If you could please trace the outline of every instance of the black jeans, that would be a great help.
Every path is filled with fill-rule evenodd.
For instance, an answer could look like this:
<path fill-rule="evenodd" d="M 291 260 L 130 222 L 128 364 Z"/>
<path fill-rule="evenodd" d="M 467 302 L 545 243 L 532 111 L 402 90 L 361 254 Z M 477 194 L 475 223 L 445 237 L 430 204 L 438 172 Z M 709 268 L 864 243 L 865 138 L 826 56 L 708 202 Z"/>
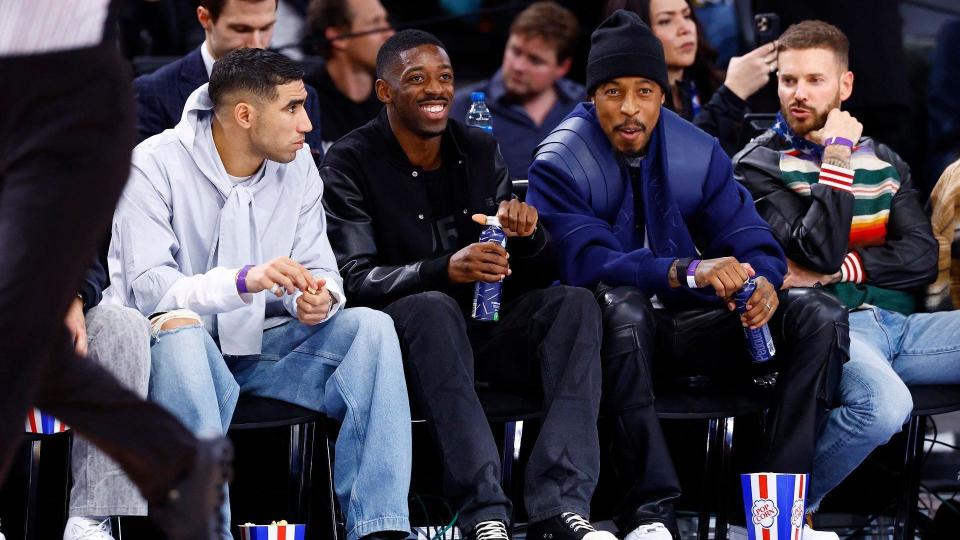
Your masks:
<path fill-rule="evenodd" d="M 512 506 L 499 484 L 501 464 L 494 440 L 475 390 L 475 377 L 498 387 L 542 396 L 543 415 L 541 432 L 533 446 L 526 473 L 524 500 L 531 522 L 546 519 L 569 510 L 586 516 L 599 473 L 599 445 L 596 425 L 601 391 L 599 356 L 602 326 L 596 303 L 588 291 L 569 287 L 554 287 L 528 292 L 503 306 L 500 321 L 492 323 L 467 322 L 457 302 L 441 292 L 418 293 L 393 302 L 384 310 L 394 319 L 402 347 L 412 407 L 426 418 L 443 460 L 443 489 L 460 511 L 459 526 L 469 531 L 479 521 L 495 519 L 509 522 Z"/>
<path fill-rule="evenodd" d="M 120 464 L 150 502 L 159 502 L 193 463 L 197 440 L 166 411 L 137 397 L 103 369 L 74 353 L 63 322 L 86 268 L 107 231 L 115 205 L 130 171 L 130 153 L 134 143 L 134 111 L 130 81 L 115 45 L 108 44 L 75 51 L 0 59 L 0 166 L 0 396 L 0 478 L 4 477 L 23 433 L 24 419 L 33 404 L 56 416 L 104 450 Z"/>
<path fill-rule="evenodd" d="M 616 521 L 622 527 L 666 517 L 672 521 L 671 499 L 679 495 L 679 484 L 657 422 L 651 376 L 660 379 L 697 375 L 713 375 L 721 385 L 724 379 L 747 380 L 765 371 L 778 371 L 774 406 L 768 418 L 768 428 L 759 448 L 759 468 L 777 472 L 810 473 L 817 429 L 831 404 L 843 363 L 850 357 L 847 311 L 833 296 L 817 289 L 795 289 L 779 292 L 780 305 L 769 323 L 777 349 L 775 359 L 763 365 L 754 364 L 747 359 L 743 334 L 738 315 L 721 307 L 687 311 L 654 310 L 645 294 L 632 287 L 608 287 L 601 285 L 596 292 L 604 317 L 604 413 L 617 416 L 616 466 L 625 473 L 617 476 L 633 482 Z"/>

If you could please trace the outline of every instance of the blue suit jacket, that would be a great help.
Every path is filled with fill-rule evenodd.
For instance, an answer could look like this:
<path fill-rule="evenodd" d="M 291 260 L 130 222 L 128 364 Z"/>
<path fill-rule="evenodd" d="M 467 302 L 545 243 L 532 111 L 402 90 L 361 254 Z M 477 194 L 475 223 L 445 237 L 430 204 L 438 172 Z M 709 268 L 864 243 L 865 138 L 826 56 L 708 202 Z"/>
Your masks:
<path fill-rule="evenodd" d="M 184 106 L 190 94 L 209 80 L 199 47 L 182 58 L 164 66 L 152 73 L 138 77 L 134 82 L 138 107 L 139 125 L 139 141 L 173 127 L 180 121 Z M 306 88 L 308 95 L 305 107 L 313 127 L 312 131 L 306 134 L 306 141 L 317 159 L 322 158 L 322 151 L 320 127 L 320 111 L 316 92 L 309 84 Z"/>

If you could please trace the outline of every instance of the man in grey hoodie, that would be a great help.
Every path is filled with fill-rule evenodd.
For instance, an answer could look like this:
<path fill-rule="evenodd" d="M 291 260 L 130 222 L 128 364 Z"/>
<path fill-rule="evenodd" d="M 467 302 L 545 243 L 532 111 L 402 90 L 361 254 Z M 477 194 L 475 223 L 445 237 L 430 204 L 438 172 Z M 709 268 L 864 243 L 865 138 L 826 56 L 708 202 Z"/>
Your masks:
<path fill-rule="evenodd" d="M 409 528 L 407 505 L 411 451 L 409 410 L 398 342 L 390 317 L 366 308 L 344 308 L 346 298 L 326 232 L 326 221 L 321 201 L 322 183 L 303 136 L 313 128 L 303 107 L 307 97 L 299 67 L 281 54 L 257 49 L 237 49 L 216 62 L 209 81 L 191 94 L 180 124 L 143 142 L 134 150 L 132 174 L 114 218 L 109 264 L 112 284 L 105 296 L 151 317 L 153 334 L 150 395 L 195 431 L 226 433 L 239 392 L 279 399 L 318 411 L 343 422 L 336 444 L 335 485 L 346 518 L 349 539 L 405 537 Z"/>

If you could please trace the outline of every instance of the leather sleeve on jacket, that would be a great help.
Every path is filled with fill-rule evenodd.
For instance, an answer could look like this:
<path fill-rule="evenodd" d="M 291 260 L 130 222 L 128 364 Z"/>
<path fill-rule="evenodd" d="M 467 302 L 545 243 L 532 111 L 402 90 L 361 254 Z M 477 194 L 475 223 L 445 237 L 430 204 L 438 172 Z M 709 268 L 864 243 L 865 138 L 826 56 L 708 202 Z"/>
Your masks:
<path fill-rule="evenodd" d="M 933 235 L 930 221 L 921 204 L 919 192 L 914 188 L 909 167 L 901 158 L 885 145 L 877 144 L 877 157 L 894 165 L 899 174 L 901 185 L 891 204 L 887 228 L 886 242 L 882 246 L 855 248 L 862 260 L 868 284 L 891 289 L 908 290 L 931 283 L 936 279 L 938 260 L 938 244 Z"/>
<path fill-rule="evenodd" d="M 801 265 L 821 273 L 830 274 L 838 271 L 847 253 L 852 218 L 854 198 L 852 193 L 819 184 L 811 185 L 811 197 L 809 202 L 786 186 L 780 179 L 779 152 L 767 147 L 773 132 L 767 132 L 749 145 L 733 158 L 735 179 L 750 191 L 758 212 L 770 226 L 775 236 L 783 247 L 787 257 Z"/>
<path fill-rule="evenodd" d="M 449 283 L 447 276 L 447 265 L 450 255 L 418 261 L 403 265 L 383 265 L 379 262 L 372 217 L 366 208 L 363 191 L 355 179 L 330 166 L 324 166 L 319 170 L 325 186 L 323 200 L 328 220 L 328 234 L 338 260 L 347 296 L 360 305 L 382 307 L 401 297 L 429 290 L 443 290 Z"/>
<path fill-rule="evenodd" d="M 694 124 L 707 133 L 717 138 L 721 146 L 728 156 L 733 156 L 738 151 L 739 137 L 743 117 L 747 110 L 747 102 L 741 99 L 725 86 L 720 86 L 710 99 L 708 103 L 704 105 L 699 113 L 693 120 Z"/>

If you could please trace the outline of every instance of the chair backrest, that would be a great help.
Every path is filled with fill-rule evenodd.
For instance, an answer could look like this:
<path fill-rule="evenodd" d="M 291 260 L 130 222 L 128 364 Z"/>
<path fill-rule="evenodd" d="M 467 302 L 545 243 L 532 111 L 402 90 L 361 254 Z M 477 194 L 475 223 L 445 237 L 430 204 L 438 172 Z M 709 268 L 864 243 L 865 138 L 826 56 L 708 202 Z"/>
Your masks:
<path fill-rule="evenodd" d="M 737 149 L 742 149 L 754 138 L 758 136 L 775 124 L 776 120 L 776 115 L 772 113 L 749 113 L 744 116 L 741 126 Z"/>
<path fill-rule="evenodd" d="M 513 192 L 518 198 L 520 201 L 524 201 L 529 185 L 529 181 L 526 179 L 512 179 Z"/>
<path fill-rule="evenodd" d="M 960 306 L 960 264 L 952 265 L 952 249 L 957 237 L 957 232 L 960 227 L 960 160 L 957 160 L 945 169 L 930 196 L 932 230 L 939 244 L 938 276 L 935 282 L 928 287 L 925 307 L 928 311 L 932 311 Z"/>

